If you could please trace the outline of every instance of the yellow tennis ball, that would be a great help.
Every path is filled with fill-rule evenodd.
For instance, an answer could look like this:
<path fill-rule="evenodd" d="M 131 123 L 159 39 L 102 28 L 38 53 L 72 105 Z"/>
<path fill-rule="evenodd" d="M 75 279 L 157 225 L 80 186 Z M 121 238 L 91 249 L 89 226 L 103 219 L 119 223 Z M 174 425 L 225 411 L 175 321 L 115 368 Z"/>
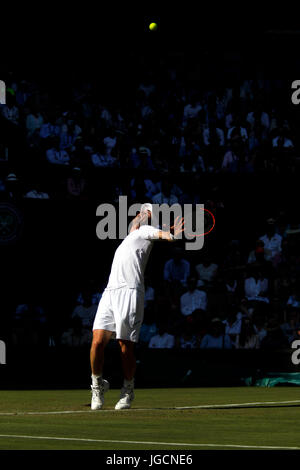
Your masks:
<path fill-rule="evenodd" d="M 152 31 L 156 31 L 158 27 L 157 23 L 152 22 L 149 26 L 149 29 Z"/>

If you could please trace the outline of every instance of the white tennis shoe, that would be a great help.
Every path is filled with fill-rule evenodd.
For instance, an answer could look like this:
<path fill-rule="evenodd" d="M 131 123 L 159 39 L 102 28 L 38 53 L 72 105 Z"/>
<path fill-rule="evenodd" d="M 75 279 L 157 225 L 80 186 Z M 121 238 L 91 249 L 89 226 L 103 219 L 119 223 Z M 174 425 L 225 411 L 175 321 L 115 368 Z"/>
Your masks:
<path fill-rule="evenodd" d="M 131 403 L 133 400 L 135 396 L 133 387 L 122 387 L 120 395 L 120 398 L 115 407 L 116 410 L 128 409 L 131 407 Z"/>
<path fill-rule="evenodd" d="M 92 385 L 91 388 L 92 393 L 91 408 L 93 410 L 98 410 L 102 408 L 104 403 L 104 393 L 108 391 L 109 387 L 109 382 L 106 380 L 102 379 L 96 387 Z"/>

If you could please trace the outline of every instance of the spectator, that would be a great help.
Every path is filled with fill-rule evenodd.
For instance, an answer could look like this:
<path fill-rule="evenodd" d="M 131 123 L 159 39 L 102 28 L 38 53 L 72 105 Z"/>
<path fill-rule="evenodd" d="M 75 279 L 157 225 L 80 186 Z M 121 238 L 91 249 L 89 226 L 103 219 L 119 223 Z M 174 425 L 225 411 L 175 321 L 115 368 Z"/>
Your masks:
<path fill-rule="evenodd" d="M 92 331 L 86 328 L 83 328 L 81 319 L 77 316 L 72 319 L 72 324 L 70 328 L 62 334 L 61 339 L 61 344 L 71 347 L 90 346 L 92 339 Z"/>
<path fill-rule="evenodd" d="M 53 164 L 64 165 L 68 165 L 70 161 L 70 158 L 68 154 L 65 150 L 60 150 L 59 145 L 59 138 L 55 137 L 54 138 L 52 137 L 49 141 L 50 145 L 53 145 L 46 152 L 46 157 L 49 162 Z"/>
<path fill-rule="evenodd" d="M 97 304 L 93 304 L 92 301 L 91 296 L 84 292 L 83 295 L 83 303 L 80 305 L 76 306 L 74 310 L 73 311 L 71 318 L 73 319 L 77 317 L 81 319 L 82 327 L 85 328 L 91 329 L 93 325 L 94 319 L 97 309 Z"/>
<path fill-rule="evenodd" d="M 21 199 L 22 195 L 22 189 L 20 180 L 17 177 L 15 173 L 9 173 L 6 178 L 5 181 L 6 197 L 9 199 L 16 200 Z"/>
<path fill-rule="evenodd" d="M 231 312 L 228 316 L 223 322 L 225 326 L 225 334 L 228 335 L 231 341 L 232 347 L 235 347 L 238 336 L 239 335 L 241 331 L 242 319 L 242 314 L 240 313 Z"/>
<path fill-rule="evenodd" d="M 16 105 L 15 98 L 8 94 L 7 97 L 7 101 L 6 105 L 1 106 L 2 108 L 2 114 L 4 117 L 6 119 L 17 126 L 19 123 L 19 110 L 17 106 Z"/>
<path fill-rule="evenodd" d="M 257 240 L 255 245 L 255 249 L 250 252 L 248 258 L 248 264 L 258 263 L 262 263 L 265 262 L 265 257 L 264 244 L 263 240 L 259 239 L 260 240 Z"/>
<path fill-rule="evenodd" d="M 151 338 L 148 346 L 151 350 L 153 348 L 164 349 L 169 349 L 174 347 L 175 343 L 175 337 L 167 332 L 167 324 L 161 321 L 159 324 L 158 329 L 158 333 Z"/>
<path fill-rule="evenodd" d="M 257 269 L 249 270 L 249 276 L 245 280 L 244 285 L 245 295 L 248 300 L 252 300 L 263 301 L 268 303 L 269 301 L 266 295 L 268 291 L 269 284 L 267 279 L 266 279 L 261 271 Z"/>
<path fill-rule="evenodd" d="M 150 282 L 149 277 L 145 276 L 145 286 L 144 305 L 145 307 L 149 306 L 148 307 L 153 305 L 155 298 L 155 291 L 153 287 L 151 286 L 149 282 Z"/>
<path fill-rule="evenodd" d="M 266 336 L 262 339 L 261 344 L 261 349 L 265 350 L 288 349 L 290 346 L 287 338 L 281 328 L 279 322 L 277 318 L 270 318 L 267 324 L 267 332 Z"/>
<path fill-rule="evenodd" d="M 158 332 L 157 326 L 155 320 L 155 316 L 154 311 L 152 305 L 150 308 L 149 306 L 145 308 L 144 317 L 143 323 L 141 327 L 139 341 L 142 345 L 146 345 L 147 347 L 152 337 L 156 336 Z"/>
<path fill-rule="evenodd" d="M 165 178 L 162 182 L 162 190 L 158 193 L 153 196 L 152 201 L 155 204 L 167 204 L 171 206 L 172 205 L 178 203 L 178 197 L 174 194 L 171 183 L 167 180 Z"/>
<path fill-rule="evenodd" d="M 254 325 L 251 319 L 247 318 L 243 318 L 241 321 L 241 325 L 240 332 L 237 336 L 235 345 L 236 349 L 259 349 L 260 345 L 260 339 L 258 334 L 255 329 Z"/>
<path fill-rule="evenodd" d="M 290 149 L 294 147 L 294 145 L 291 139 L 289 139 L 286 135 L 286 131 L 282 128 L 278 129 L 278 130 L 277 136 L 273 138 L 272 143 L 273 148 L 281 148 Z"/>
<path fill-rule="evenodd" d="M 59 136 L 60 132 L 60 127 L 55 124 L 53 124 L 52 120 L 49 119 L 41 125 L 40 130 L 40 134 L 39 134 L 42 139 L 47 139 L 50 137 L 52 137 Z"/>
<path fill-rule="evenodd" d="M 208 127 L 204 129 L 203 134 L 203 141 L 205 146 L 208 146 L 213 145 L 214 147 L 218 146 L 219 147 L 223 147 L 225 143 L 224 133 L 223 130 L 217 127 L 212 123 Z"/>
<path fill-rule="evenodd" d="M 287 320 L 286 322 L 281 324 L 280 326 L 285 336 L 288 340 L 288 341 L 290 345 L 295 339 L 299 339 L 300 334 L 299 329 L 300 331 L 299 311 L 293 308 L 288 312 L 287 316 Z"/>
<path fill-rule="evenodd" d="M 231 124 L 231 126 L 228 131 L 227 134 L 227 140 L 230 141 L 233 136 L 234 135 L 238 135 L 242 140 L 244 142 L 248 139 L 248 135 L 247 131 L 245 127 L 242 127 L 240 118 L 237 116 L 236 116 Z"/>
<path fill-rule="evenodd" d="M 180 303 L 181 311 L 182 315 L 187 316 L 191 315 L 195 310 L 200 309 L 205 311 L 207 307 L 207 296 L 206 292 L 201 290 L 197 289 L 197 279 L 194 277 L 189 277 L 187 280 L 188 291 L 182 295 L 180 299 Z"/>
<path fill-rule="evenodd" d="M 273 264 L 277 262 L 282 250 L 282 236 L 275 232 L 275 220 L 271 218 L 267 220 L 267 227 L 265 235 L 261 236 L 260 239 L 264 243 L 264 247 L 265 259 L 268 261 L 272 261 Z"/>
<path fill-rule="evenodd" d="M 71 198 L 78 198 L 82 196 L 83 196 L 86 185 L 86 181 L 82 174 L 81 169 L 77 167 L 74 167 L 71 172 L 68 178 L 67 179 L 67 187 L 68 197 Z"/>
<path fill-rule="evenodd" d="M 29 113 L 26 119 L 26 128 L 28 133 L 28 137 L 31 137 L 37 130 L 39 133 L 44 121 L 42 116 L 37 107 L 34 107 L 31 112 L 32 113 Z"/>
<path fill-rule="evenodd" d="M 174 250 L 173 257 L 165 263 L 164 270 L 164 280 L 169 282 L 173 282 L 175 281 L 180 282 L 184 286 L 186 286 L 188 277 L 190 273 L 190 263 L 186 259 L 182 258 L 180 247 L 176 247 Z"/>
<path fill-rule="evenodd" d="M 287 303 L 287 307 L 293 307 L 299 309 L 300 309 L 300 298 L 298 293 L 294 292 L 289 296 Z"/>
<path fill-rule="evenodd" d="M 130 155 L 131 161 L 133 168 L 137 168 L 145 170 L 154 170 L 155 168 L 151 158 L 151 152 L 149 148 L 142 146 L 140 146 L 137 151 L 135 147 L 133 148 Z"/>
<path fill-rule="evenodd" d="M 183 124 L 184 128 L 188 124 L 189 120 L 194 119 L 198 116 L 199 112 L 202 110 L 202 106 L 200 101 L 195 95 L 190 98 L 190 102 L 189 103 L 185 105 L 183 112 Z"/>
<path fill-rule="evenodd" d="M 198 347 L 197 344 L 197 338 L 192 324 L 187 322 L 184 325 L 182 334 L 179 336 L 178 341 L 178 347 L 182 349 L 194 349 Z"/>
<path fill-rule="evenodd" d="M 211 323 L 209 331 L 203 338 L 200 345 L 200 349 L 232 349 L 232 344 L 230 338 L 227 334 L 224 334 L 224 326 L 219 318 L 214 318 Z"/>
<path fill-rule="evenodd" d="M 202 263 L 196 265 L 196 271 L 198 275 L 198 278 L 201 282 L 197 284 L 202 286 L 204 282 L 204 284 L 211 283 L 215 280 L 218 270 L 218 265 L 212 262 L 208 257 L 209 256 L 205 256 Z"/>

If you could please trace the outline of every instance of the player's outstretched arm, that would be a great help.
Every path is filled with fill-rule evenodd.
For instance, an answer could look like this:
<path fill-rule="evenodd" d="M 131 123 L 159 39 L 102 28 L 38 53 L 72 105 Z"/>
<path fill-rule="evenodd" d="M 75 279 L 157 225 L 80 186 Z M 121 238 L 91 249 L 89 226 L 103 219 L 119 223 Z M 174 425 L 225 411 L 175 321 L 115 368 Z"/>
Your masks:
<path fill-rule="evenodd" d="M 176 217 L 174 225 L 170 228 L 173 230 L 173 235 L 170 231 L 166 231 L 160 230 L 158 236 L 159 239 L 168 241 L 173 242 L 176 240 L 180 233 L 182 233 L 184 229 L 183 227 L 184 225 L 184 218 L 180 218 L 181 217 Z"/>

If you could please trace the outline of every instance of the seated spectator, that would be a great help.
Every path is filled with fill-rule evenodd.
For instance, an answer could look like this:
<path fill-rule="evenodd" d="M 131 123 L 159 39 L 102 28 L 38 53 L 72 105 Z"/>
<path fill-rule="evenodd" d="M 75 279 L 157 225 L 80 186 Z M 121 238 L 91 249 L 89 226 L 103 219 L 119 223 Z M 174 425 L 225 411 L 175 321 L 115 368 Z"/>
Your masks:
<path fill-rule="evenodd" d="M 33 303 L 29 300 L 24 303 L 17 305 L 16 309 L 13 316 L 12 331 L 12 338 L 14 344 L 25 346 L 34 345 L 42 345 L 46 346 L 48 337 L 47 334 L 47 318 L 44 309 L 41 305 Z"/>
<path fill-rule="evenodd" d="M 191 323 L 194 329 L 195 334 L 197 341 L 197 347 L 200 347 L 200 344 L 202 339 L 208 331 L 209 323 L 208 314 L 203 310 L 198 309 L 193 312 L 192 317 L 192 321 Z"/>
<path fill-rule="evenodd" d="M 158 330 L 155 319 L 155 315 L 154 311 L 152 307 L 147 307 L 145 308 L 144 317 L 143 324 L 142 324 L 140 332 L 139 341 L 141 345 L 148 345 L 152 337 L 153 337 L 158 334 Z"/>
<path fill-rule="evenodd" d="M 184 324 L 182 333 L 181 334 L 178 339 L 177 344 L 178 342 L 178 347 L 182 349 L 194 349 L 198 347 L 197 343 L 197 339 L 192 323 L 188 322 Z"/>
<path fill-rule="evenodd" d="M 247 114 L 246 120 L 250 125 L 252 130 L 255 126 L 257 122 L 258 123 L 266 129 L 269 129 L 270 125 L 270 118 L 268 114 L 264 111 L 263 111 L 261 106 L 257 106 L 255 110 L 251 111 Z"/>
<path fill-rule="evenodd" d="M 91 300 L 91 304 L 99 306 L 98 305 L 103 293 L 105 287 L 104 284 L 100 285 L 100 289 L 99 287 L 95 280 L 90 280 L 89 282 L 78 295 L 76 301 L 77 304 L 82 305 L 84 304 L 84 299 L 86 298 L 90 298 Z"/>
<path fill-rule="evenodd" d="M 298 293 L 294 292 L 289 296 L 287 303 L 288 308 L 289 307 L 293 307 L 299 309 L 300 309 L 300 297 Z"/>
<path fill-rule="evenodd" d="M 218 265 L 214 263 L 206 256 L 205 256 L 202 263 L 198 264 L 195 268 L 198 275 L 198 279 L 203 282 L 198 283 L 198 285 L 203 285 L 204 282 L 204 284 L 211 283 L 215 280 L 218 270 Z"/>
<path fill-rule="evenodd" d="M 227 293 L 231 295 L 232 297 L 237 291 L 238 285 L 235 273 L 230 271 L 230 272 L 227 273 L 224 280 Z"/>
<path fill-rule="evenodd" d="M 193 119 L 197 117 L 199 113 L 202 109 L 202 106 L 200 101 L 195 95 L 190 98 L 189 102 L 185 106 L 183 112 L 183 126 L 185 127 L 190 119 Z"/>
<path fill-rule="evenodd" d="M 148 277 L 146 275 L 145 280 L 145 286 L 144 303 L 145 309 L 147 306 L 149 307 L 153 305 L 155 298 L 155 292 L 154 288 L 148 283 L 150 282 Z"/>
<path fill-rule="evenodd" d="M 90 345 L 92 340 L 92 332 L 90 329 L 82 327 L 82 320 L 78 317 L 74 317 L 71 322 L 72 324 L 70 328 L 62 334 L 61 339 L 61 344 L 72 347 L 77 347 Z"/>
<path fill-rule="evenodd" d="M 167 325 L 165 322 L 161 321 L 158 326 L 158 333 L 151 338 L 148 347 L 151 348 L 166 349 L 173 348 L 175 344 L 175 337 L 167 332 Z"/>
<path fill-rule="evenodd" d="M 266 327 L 267 333 L 265 337 L 261 341 L 261 349 L 266 350 L 288 349 L 290 347 L 289 342 L 287 338 L 281 328 L 279 321 L 275 318 L 271 318 L 268 322 Z"/>
<path fill-rule="evenodd" d="M 217 127 L 212 123 L 209 126 L 204 129 L 203 134 L 203 141 L 205 146 L 209 146 L 212 145 L 215 147 L 223 147 L 225 143 L 224 133 L 223 130 Z"/>
<path fill-rule="evenodd" d="M 258 240 L 257 240 L 255 245 L 255 249 L 250 252 L 249 254 L 247 263 L 249 264 L 256 263 L 260 263 L 265 261 L 265 255 L 264 246 L 264 242 L 260 239 Z"/>
<path fill-rule="evenodd" d="M 97 309 L 97 304 L 93 304 L 92 301 L 91 296 L 86 293 L 83 293 L 83 303 L 80 305 L 76 306 L 72 313 L 71 318 L 73 319 L 77 317 L 81 318 L 82 327 L 85 328 L 91 329 L 92 328 Z"/>
<path fill-rule="evenodd" d="M 19 123 L 19 111 L 18 107 L 16 103 L 15 97 L 7 93 L 7 97 L 6 104 L 1 106 L 2 109 L 1 109 L 3 117 L 12 123 L 16 125 L 20 124 Z"/>
<path fill-rule="evenodd" d="M 264 277 L 263 272 L 258 269 L 252 269 L 248 271 L 249 276 L 245 279 L 244 286 L 245 295 L 248 300 L 262 301 L 268 303 L 269 303 L 269 299 L 267 297 L 268 290 L 269 286 L 268 279 Z"/>
<path fill-rule="evenodd" d="M 271 218 L 267 220 L 267 226 L 265 235 L 261 236 L 260 239 L 264 243 L 264 247 L 265 259 L 272 262 L 273 264 L 278 262 L 278 258 L 279 260 L 282 249 L 282 236 L 275 232 L 275 220 Z"/>
<path fill-rule="evenodd" d="M 237 172 L 239 164 L 239 157 L 236 153 L 233 147 L 232 149 L 227 151 L 224 156 L 222 164 L 222 169 L 231 172 Z"/>
<path fill-rule="evenodd" d="M 179 282 L 186 287 L 188 277 L 190 274 L 190 264 L 187 260 L 182 257 L 181 250 L 179 247 L 174 248 L 173 257 L 165 263 L 164 270 L 164 280 L 170 282 Z"/>
<path fill-rule="evenodd" d="M 284 128 L 279 128 L 278 131 L 277 136 L 272 139 L 272 147 L 275 148 L 283 148 L 290 149 L 294 147 L 294 145 L 291 139 L 290 139 L 286 136 L 286 132 Z"/>
<path fill-rule="evenodd" d="M 28 137 L 31 137 L 37 130 L 39 133 L 44 120 L 42 116 L 37 107 L 34 107 L 31 111 L 27 116 L 26 121 L 26 125 L 27 133 Z"/>
<path fill-rule="evenodd" d="M 160 192 L 156 194 L 152 197 L 152 202 L 155 204 L 164 204 L 172 205 L 178 203 L 178 197 L 174 194 L 173 190 L 172 185 L 165 177 L 162 183 L 162 188 Z"/>
<path fill-rule="evenodd" d="M 260 346 L 260 339 L 258 334 L 255 329 L 255 327 L 251 319 L 247 318 L 243 318 L 241 321 L 240 333 L 237 335 L 235 345 L 236 349 L 258 349 Z"/>
<path fill-rule="evenodd" d="M 180 301 L 180 307 L 181 313 L 185 316 L 193 315 L 192 314 L 196 309 L 206 310 L 207 306 L 207 296 L 206 292 L 201 290 L 197 289 L 197 279 L 194 277 L 189 277 L 187 280 L 188 291 L 181 296 Z"/>
<path fill-rule="evenodd" d="M 222 322 L 219 318 L 214 318 L 211 323 L 209 331 L 203 338 L 200 345 L 200 349 L 232 349 L 232 344 L 229 336 L 224 333 L 224 326 Z"/>
<path fill-rule="evenodd" d="M 227 134 L 227 139 L 229 142 L 232 138 L 234 134 L 240 136 L 241 140 L 245 142 L 248 138 L 248 134 L 246 128 L 242 126 L 240 118 L 237 116 L 236 115 L 233 121 L 232 120 L 231 126 L 228 131 Z"/>
<path fill-rule="evenodd" d="M 51 145 L 52 145 L 46 152 L 46 157 L 49 162 L 53 164 L 65 165 L 69 165 L 70 158 L 68 154 L 65 150 L 60 150 L 59 147 L 59 138 L 55 137 L 53 139 L 53 137 L 49 139 L 50 146 Z"/>
<path fill-rule="evenodd" d="M 241 331 L 242 319 L 242 314 L 240 313 L 231 312 L 228 316 L 223 322 L 225 326 L 225 332 L 229 337 L 231 341 L 232 347 L 235 347 L 237 338 Z"/>
<path fill-rule="evenodd" d="M 143 177 L 139 177 L 137 176 L 136 178 L 132 178 L 130 183 L 131 189 L 131 197 L 135 200 L 152 199 L 153 195 L 157 193 L 157 184 L 156 184 L 150 179 L 149 178 L 145 179 Z"/>
<path fill-rule="evenodd" d="M 108 129 L 106 132 L 106 136 L 103 140 L 103 142 L 105 146 L 106 152 L 104 152 L 108 155 L 111 155 L 113 148 L 115 148 L 115 147 L 117 143 L 117 139 L 115 134 L 113 130 L 112 129 Z"/>
<path fill-rule="evenodd" d="M 95 167 L 114 167 L 118 165 L 118 160 L 111 153 L 107 153 L 107 151 L 105 147 L 101 144 L 98 146 L 96 146 L 97 150 L 96 152 L 92 152 L 91 154 L 91 158 L 92 162 Z"/>
<path fill-rule="evenodd" d="M 143 81 L 140 84 L 138 88 L 138 90 L 140 90 L 144 93 L 147 98 L 153 93 L 155 92 L 156 88 L 154 84 L 152 82 L 151 84 L 151 79 L 148 77 L 144 77 Z"/>
<path fill-rule="evenodd" d="M 10 173 L 6 176 L 5 181 L 5 194 L 6 198 L 16 200 L 20 199 L 22 196 L 22 183 L 15 173 Z"/>
<path fill-rule="evenodd" d="M 62 131 L 61 131 L 59 136 L 60 140 L 59 146 L 60 150 L 66 150 L 70 152 L 76 147 L 74 147 L 77 137 L 76 133 L 72 130 L 67 128 L 66 130 Z"/>
<path fill-rule="evenodd" d="M 146 147 L 140 146 L 137 151 L 135 147 L 133 148 L 130 154 L 131 164 L 133 168 L 135 168 L 147 170 L 154 170 L 155 168 L 151 158 L 151 153 L 150 149 Z"/>
<path fill-rule="evenodd" d="M 60 132 L 60 127 L 52 122 L 52 120 L 48 119 L 47 121 L 42 124 L 39 132 L 41 132 L 39 134 L 42 139 L 46 139 L 50 137 L 52 137 L 59 136 Z"/>
<path fill-rule="evenodd" d="M 279 326 L 281 327 L 281 328 L 285 336 L 290 344 L 296 339 L 300 339 L 299 336 L 300 325 L 299 312 L 297 309 L 292 308 L 288 313 L 287 316 L 287 321 Z"/>
<path fill-rule="evenodd" d="M 80 168 L 76 167 L 74 167 L 71 171 L 71 172 L 67 179 L 67 196 L 70 198 L 76 198 L 81 197 L 84 193 L 84 192 L 86 185 L 86 181 L 82 173 Z"/>
<path fill-rule="evenodd" d="M 257 316 L 254 314 L 252 318 L 253 323 L 255 331 L 258 336 L 259 341 L 260 345 L 262 340 L 267 334 L 266 325 L 264 318 Z"/>

